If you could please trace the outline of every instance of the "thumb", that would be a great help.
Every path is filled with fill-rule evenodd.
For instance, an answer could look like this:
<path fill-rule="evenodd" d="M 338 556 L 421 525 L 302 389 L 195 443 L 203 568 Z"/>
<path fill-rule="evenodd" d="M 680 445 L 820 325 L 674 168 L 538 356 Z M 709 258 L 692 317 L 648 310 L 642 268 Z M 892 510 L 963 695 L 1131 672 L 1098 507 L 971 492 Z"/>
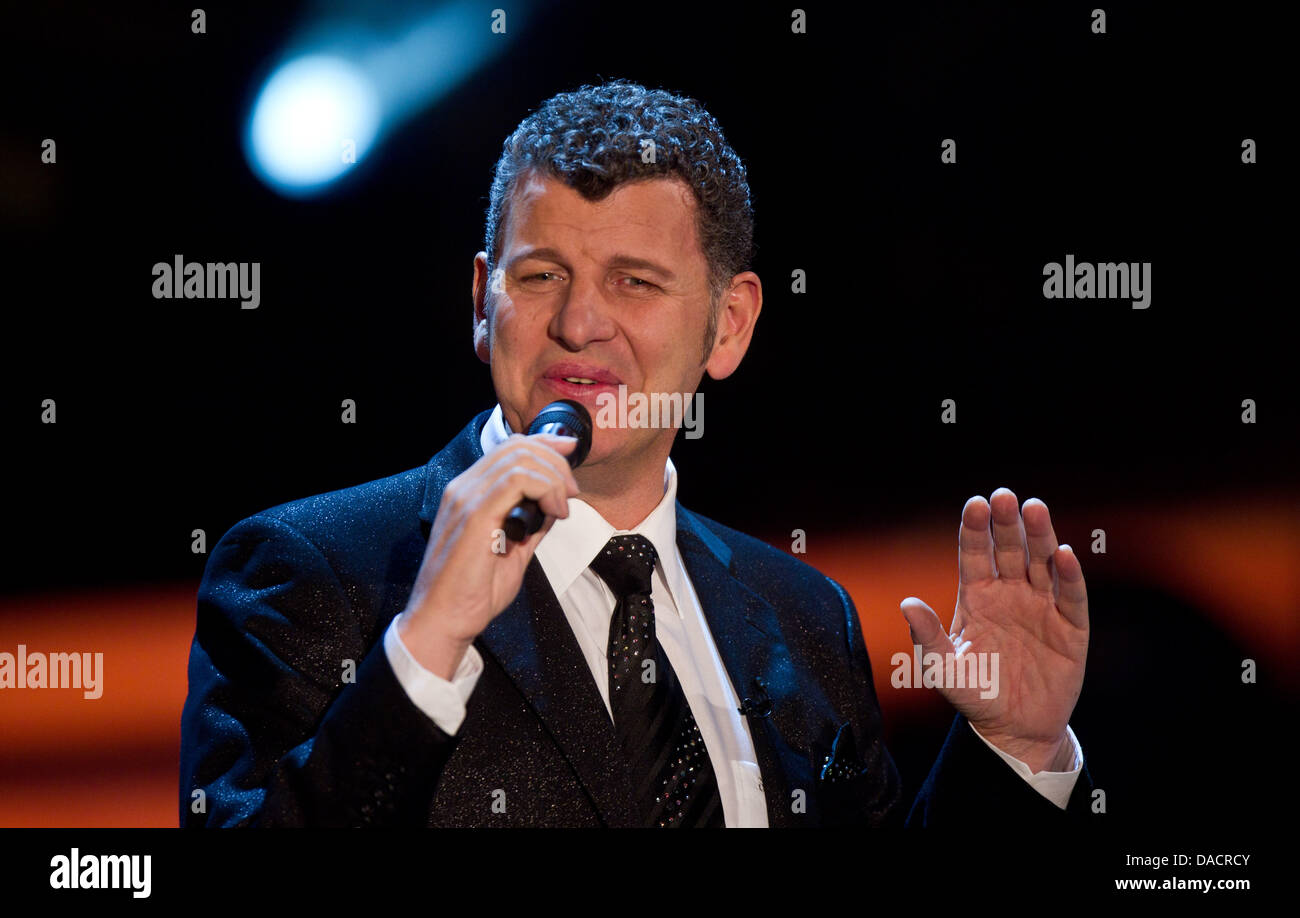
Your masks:
<path fill-rule="evenodd" d="M 900 610 L 907 622 L 913 643 L 921 646 L 923 653 L 935 652 L 942 654 L 952 653 L 954 649 L 951 641 L 937 614 L 924 602 L 916 597 L 907 597 L 900 604 Z"/>

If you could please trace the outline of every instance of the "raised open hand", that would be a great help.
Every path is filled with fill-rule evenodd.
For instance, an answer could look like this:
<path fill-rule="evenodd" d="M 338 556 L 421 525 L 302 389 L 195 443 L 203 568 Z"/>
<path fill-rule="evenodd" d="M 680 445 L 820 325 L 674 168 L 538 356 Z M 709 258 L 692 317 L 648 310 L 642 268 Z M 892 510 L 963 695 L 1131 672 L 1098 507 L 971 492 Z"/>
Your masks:
<path fill-rule="evenodd" d="M 1080 563 L 1070 546 L 1057 543 L 1047 506 L 1035 497 L 1025 502 L 1022 515 L 1014 492 L 1000 487 L 988 501 L 976 495 L 965 503 L 959 535 L 959 582 L 957 602 L 951 628 L 945 631 L 936 613 L 919 598 L 907 597 L 900 607 L 923 654 L 953 655 L 954 667 L 969 673 L 967 654 L 997 654 L 997 693 L 992 697 L 968 679 L 960 689 L 946 680 L 939 690 L 987 740 L 1035 770 L 1069 770 L 1066 728 L 1082 687 L 1089 633 L 1087 593 Z"/>

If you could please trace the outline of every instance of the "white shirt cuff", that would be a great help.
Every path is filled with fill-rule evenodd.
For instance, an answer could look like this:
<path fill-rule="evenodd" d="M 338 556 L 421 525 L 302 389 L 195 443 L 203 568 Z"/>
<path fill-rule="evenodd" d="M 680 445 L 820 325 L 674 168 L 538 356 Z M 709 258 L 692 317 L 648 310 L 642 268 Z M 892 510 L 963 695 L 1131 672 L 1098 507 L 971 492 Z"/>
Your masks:
<path fill-rule="evenodd" d="M 448 735 L 455 735 L 466 714 L 466 704 L 483 670 L 483 661 L 477 650 L 471 645 L 463 656 L 451 681 L 442 678 L 422 666 L 412 655 L 399 636 L 396 616 L 384 634 L 384 649 L 390 665 L 398 681 L 412 702 Z"/>
<path fill-rule="evenodd" d="M 1071 771 L 1057 772 L 1043 770 L 1034 774 L 1027 764 L 998 748 L 981 735 L 971 723 L 971 730 L 1035 790 L 1055 804 L 1060 809 L 1066 809 L 1069 800 L 1081 771 L 1083 760 L 1081 746 L 1068 723 L 1066 730 L 1073 749 L 1073 767 Z"/>

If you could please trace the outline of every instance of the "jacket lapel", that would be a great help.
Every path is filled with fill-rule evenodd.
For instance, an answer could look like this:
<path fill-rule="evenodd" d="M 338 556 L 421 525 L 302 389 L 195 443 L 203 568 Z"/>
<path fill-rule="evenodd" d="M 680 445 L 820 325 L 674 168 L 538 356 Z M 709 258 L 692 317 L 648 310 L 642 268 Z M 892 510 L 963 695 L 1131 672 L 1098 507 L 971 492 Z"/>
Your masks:
<path fill-rule="evenodd" d="M 425 493 L 419 515 L 426 537 L 436 514 L 442 494 L 449 482 L 467 469 L 482 456 L 481 433 L 483 425 L 491 415 L 491 411 L 484 411 L 476 417 L 445 447 L 430 459 L 426 467 Z"/>
<path fill-rule="evenodd" d="M 791 807 L 793 789 L 802 788 L 811 796 L 814 777 L 810 763 L 787 743 L 784 737 L 800 735 L 799 708 L 794 702 L 798 687 L 797 676 L 773 607 L 730 573 L 731 550 L 693 514 L 677 503 L 678 545 L 716 646 L 736 690 L 751 709 L 747 717 L 762 777 L 770 827 L 794 825 Z"/>
<path fill-rule="evenodd" d="M 629 784 L 620 767 L 621 753 L 609 714 L 574 635 L 541 566 L 535 555 L 526 569 L 523 585 L 514 601 L 493 620 L 474 644 L 498 663 L 537 714 L 571 766 L 603 821 L 610 826 L 638 825 Z M 427 470 L 425 497 L 420 515 L 427 533 L 436 515 L 443 491 L 448 483 L 482 456 L 480 430 L 491 412 L 483 412 L 456 439 L 430 461 Z"/>
<path fill-rule="evenodd" d="M 513 603 L 496 617 L 480 637 L 480 643 L 498 661 L 545 725 L 607 826 L 638 826 L 632 794 L 612 721 L 570 626 L 539 562 L 534 556 L 526 571 L 524 585 Z"/>

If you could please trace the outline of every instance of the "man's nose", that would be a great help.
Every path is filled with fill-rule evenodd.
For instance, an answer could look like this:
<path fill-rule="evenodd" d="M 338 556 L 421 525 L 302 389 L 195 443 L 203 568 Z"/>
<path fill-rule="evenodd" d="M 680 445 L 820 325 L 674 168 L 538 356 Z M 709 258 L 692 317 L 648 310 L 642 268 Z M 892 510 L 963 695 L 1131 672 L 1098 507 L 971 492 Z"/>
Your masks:
<path fill-rule="evenodd" d="M 561 300 L 550 324 L 549 334 L 570 350 L 578 350 L 595 341 L 608 340 L 614 333 L 614 324 L 610 315 L 611 307 L 598 280 L 593 279 L 585 281 L 575 280 Z"/>

